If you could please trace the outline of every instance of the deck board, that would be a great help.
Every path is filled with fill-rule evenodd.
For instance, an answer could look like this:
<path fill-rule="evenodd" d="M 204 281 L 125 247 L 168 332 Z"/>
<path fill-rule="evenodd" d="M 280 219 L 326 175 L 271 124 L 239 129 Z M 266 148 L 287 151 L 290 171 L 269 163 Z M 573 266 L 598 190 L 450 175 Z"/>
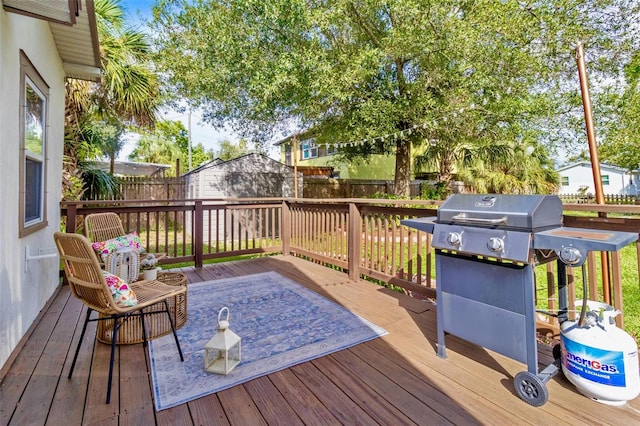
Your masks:
<path fill-rule="evenodd" d="M 43 316 L 41 321 L 42 325 L 38 325 L 22 348 L 20 353 L 2 381 L 0 396 L 0 424 L 9 424 L 12 418 L 16 416 L 16 423 L 23 416 L 29 416 L 28 409 L 20 401 L 30 399 L 31 395 L 25 395 L 24 391 L 28 387 L 46 346 L 66 302 L 68 295 L 62 294 L 60 297 L 56 296 Z M 29 388 L 39 391 L 32 386 Z"/>
<path fill-rule="evenodd" d="M 244 386 L 247 391 L 255 403 L 266 422 L 270 425 L 279 425 L 286 426 L 303 425 L 302 421 L 298 416 L 289 403 L 278 390 L 268 377 L 264 376 L 248 382 Z"/>
<path fill-rule="evenodd" d="M 190 283 L 274 271 L 305 286 L 386 329 L 390 334 L 353 347 L 160 412 L 154 410 L 148 354 L 140 344 L 117 347 L 111 405 L 105 403 L 110 346 L 97 342 L 95 322 L 90 323 L 71 380 L 67 376 L 86 313 L 83 305 L 71 296 L 68 288 L 63 286 L 42 314 L 10 367 L 4 368 L 0 386 L 0 424 L 101 425 L 153 424 L 166 425 L 210 425 L 381 424 L 408 425 L 415 424 L 498 425 L 525 424 L 640 424 L 640 399 L 619 407 L 600 404 L 582 396 L 561 374 L 548 381 L 549 401 L 541 407 L 532 407 L 518 398 L 513 387 L 513 376 L 527 368 L 523 364 L 453 336 L 446 337 L 447 359 L 438 358 L 436 351 L 436 305 L 429 301 L 418 300 L 364 281 L 352 282 L 344 273 L 292 256 L 274 256 L 211 265 L 201 268 L 182 268 Z M 539 368 L 552 361 L 550 348 L 540 345 Z"/>
<path fill-rule="evenodd" d="M 291 368 L 299 380 L 306 385 L 341 424 L 373 424 L 374 420 L 358 405 L 352 401 L 348 397 L 343 391 L 316 367 L 311 363 L 304 363 Z"/>

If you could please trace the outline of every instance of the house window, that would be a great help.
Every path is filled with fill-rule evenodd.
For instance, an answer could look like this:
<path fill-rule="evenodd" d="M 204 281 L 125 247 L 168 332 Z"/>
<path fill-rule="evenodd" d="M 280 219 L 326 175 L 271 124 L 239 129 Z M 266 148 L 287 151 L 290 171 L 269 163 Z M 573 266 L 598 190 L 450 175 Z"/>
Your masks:
<path fill-rule="evenodd" d="M 46 188 L 46 155 L 48 104 L 48 92 L 49 88 L 23 52 L 21 52 L 20 107 L 20 198 L 19 202 L 20 218 L 19 228 L 21 237 L 46 226 L 46 204 L 45 200 Z"/>
<path fill-rule="evenodd" d="M 288 165 L 292 165 L 292 154 L 291 156 L 292 151 L 291 146 L 287 145 L 286 144 L 284 148 L 285 156 L 285 164 Z"/>
<path fill-rule="evenodd" d="M 602 184 L 605 185 L 609 185 L 609 175 L 603 175 L 601 176 Z"/>
<path fill-rule="evenodd" d="M 564 186 L 569 186 L 569 177 L 567 176 L 562 176 L 561 179 L 561 185 Z"/>
<path fill-rule="evenodd" d="M 304 141 L 301 146 L 302 152 L 302 159 L 307 159 L 314 158 L 318 157 L 318 149 L 316 144 L 315 143 L 315 139 L 309 139 L 311 140 Z"/>
<path fill-rule="evenodd" d="M 337 153 L 338 151 L 337 144 L 328 144 L 326 150 L 326 155 L 332 155 Z"/>

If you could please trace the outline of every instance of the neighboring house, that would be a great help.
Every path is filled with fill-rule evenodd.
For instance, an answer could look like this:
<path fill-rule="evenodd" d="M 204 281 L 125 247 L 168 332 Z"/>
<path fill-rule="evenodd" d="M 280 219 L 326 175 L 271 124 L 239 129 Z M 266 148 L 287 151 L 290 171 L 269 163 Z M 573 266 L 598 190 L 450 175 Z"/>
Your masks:
<path fill-rule="evenodd" d="M 3 202 L 0 217 L 0 318 L 0 366 L 4 367 L 12 360 L 11 355 L 43 308 L 59 287 L 59 266 L 52 234 L 60 229 L 61 176 L 64 138 L 65 77 L 95 80 L 100 78 L 100 59 L 93 0 L 54 1 L 3 0 L 0 12 L 0 152 L 0 198 Z"/>
<path fill-rule="evenodd" d="M 343 179 L 361 179 L 394 180 L 395 172 L 395 155 L 373 154 L 368 161 L 356 161 L 346 164 L 336 162 L 334 156 L 338 149 L 338 144 L 317 144 L 316 139 L 303 132 L 299 135 L 294 147 L 293 135 L 277 142 L 273 146 L 280 146 L 280 161 L 289 166 L 305 168 L 333 167 L 332 177 Z M 292 154 L 295 148 L 296 155 Z"/>
<path fill-rule="evenodd" d="M 296 179 L 292 168 L 261 154 L 251 153 L 226 161 L 219 159 L 212 160 L 185 174 L 185 181 L 187 198 L 194 199 L 231 198 L 295 197 L 294 189 L 296 182 L 299 189 L 297 195 L 302 197 L 303 176 L 299 171 Z M 217 227 L 222 232 L 226 223 L 227 233 L 234 232 L 239 236 L 244 232 L 252 232 L 243 228 L 245 223 L 240 216 L 231 216 L 235 213 L 231 210 L 225 212 L 226 217 L 218 216 L 210 219 L 205 211 L 204 230 L 204 241 L 208 243 L 209 227 L 210 222 L 212 230 Z M 192 227 L 187 223 L 187 230 Z"/>
<path fill-rule="evenodd" d="M 595 190 L 592 167 L 590 161 L 581 161 L 563 166 L 557 169 L 560 177 L 559 195 L 570 194 L 588 194 L 595 195 Z M 600 171 L 602 183 L 603 193 L 611 195 L 637 195 L 640 188 L 638 188 L 638 173 L 629 173 L 624 169 L 614 165 L 600 163 Z"/>

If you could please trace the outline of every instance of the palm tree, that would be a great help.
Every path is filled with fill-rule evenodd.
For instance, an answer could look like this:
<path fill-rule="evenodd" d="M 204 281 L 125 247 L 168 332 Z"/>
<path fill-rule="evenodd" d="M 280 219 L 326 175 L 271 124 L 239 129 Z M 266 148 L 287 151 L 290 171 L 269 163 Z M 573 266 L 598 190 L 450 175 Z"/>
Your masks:
<path fill-rule="evenodd" d="M 545 149 L 539 145 L 535 148 L 508 141 L 486 143 L 480 140 L 473 142 L 449 143 L 436 142 L 429 145 L 422 155 L 416 157 L 415 164 L 417 169 L 437 170 L 436 187 L 445 187 L 452 180 L 454 175 L 473 191 L 479 193 L 505 193 L 538 194 L 552 193 L 557 187 L 558 177 Z"/>
<path fill-rule="evenodd" d="M 98 35 L 101 48 L 102 75 L 100 84 L 70 79 L 66 85 L 65 136 L 65 176 L 72 176 L 68 181 L 72 182 L 82 174 L 81 166 L 106 154 L 113 162 L 120 149 L 116 139 L 102 138 L 100 134 L 92 131 L 95 122 L 118 123 L 118 127 L 133 126 L 153 126 L 159 105 L 159 84 L 156 76 L 149 65 L 150 48 L 144 40 L 144 34 L 125 27 L 123 15 L 119 0 L 96 0 L 95 5 Z M 64 197 L 73 197 L 73 192 L 68 187 L 63 189 Z M 76 197 L 82 195 L 75 192 Z"/>

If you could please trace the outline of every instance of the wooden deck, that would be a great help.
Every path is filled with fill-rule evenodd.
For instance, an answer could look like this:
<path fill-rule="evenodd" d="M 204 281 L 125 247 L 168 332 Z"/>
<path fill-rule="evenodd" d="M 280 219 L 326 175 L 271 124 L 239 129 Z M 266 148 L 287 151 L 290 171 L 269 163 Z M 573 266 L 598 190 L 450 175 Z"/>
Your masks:
<path fill-rule="evenodd" d="M 640 397 L 619 408 L 600 404 L 581 396 L 561 374 L 548 381 L 549 402 L 536 409 L 519 399 L 513 388 L 513 377 L 527 366 L 451 336 L 447 338 L 447 360 L 436 357 L 436 318 L 434 305 L 364 282 L 350 282 L 345 274 L 290 256 L 275 256 L 185 269 L 190 283 L 268 271 L 275 271 L 308 287 L 386 329 L 389 335 L 243 384 L 171 409 L 155 412 L 150 381 L 148 356 L 141 345 L 119 346 L 111 404 L 104 403 L 110 346 L 95 342 L 95 326 L 87 332 L 72 380 L 66 378 L 84 316 L 83 306 L 63 286 L 43 313 L 9 369 L 5 369 L 0 388 L 0 425 L 77 425 L 84 424 L 117 425 L 215 425 L 304 424 L 323 425 L 338 424 L 389 425 L 412 424 L 505 424 L 571 424 L 640 424 Z M 551 361 L 549 348 L 541 347 L 540 363 L 544 366 Z"/>

